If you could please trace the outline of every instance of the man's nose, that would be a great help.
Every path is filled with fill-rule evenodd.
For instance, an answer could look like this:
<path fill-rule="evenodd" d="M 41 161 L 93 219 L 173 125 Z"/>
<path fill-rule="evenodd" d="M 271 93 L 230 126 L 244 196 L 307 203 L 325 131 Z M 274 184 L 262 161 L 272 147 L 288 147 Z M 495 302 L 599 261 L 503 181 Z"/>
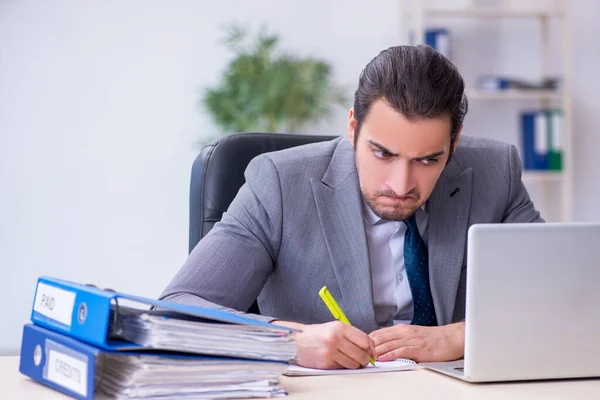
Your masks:
<path fill-rule="evenodd" d="M 413 173 L 411 166 L 408 162 L 401 162 L 394 166 L 390 174 L 386 183 L 388 187 L 394 191 L 398 196 L 402 196 L 407 194 L 413 189 L 415 185 Z"/>

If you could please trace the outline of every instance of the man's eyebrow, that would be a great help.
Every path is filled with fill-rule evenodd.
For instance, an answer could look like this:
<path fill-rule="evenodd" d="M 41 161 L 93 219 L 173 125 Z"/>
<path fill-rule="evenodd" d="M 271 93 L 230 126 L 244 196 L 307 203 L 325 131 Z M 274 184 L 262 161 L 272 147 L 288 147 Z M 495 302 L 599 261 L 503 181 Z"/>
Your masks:
<path fill-rule="evenodd" d="M 419 161 L 425 160 L 427 159 L 436 158 L 443 155 L 446 152 L 443 150 L 431 154 L 420 157 L 414 158 L 414 160 Z"/>
<path fill-rule="evenodd" d="M 418 161 L 426 160 L 427 159 L 436 158 L 443 155 L 446 152 L 443 150 L 441 151 L 440 151 L 423 156 L 414 158 L 413 160 Z M 372 140 L 368 140 L 368 143 L 382 151 L 387 153 L 391 156 L 396 156 L 399 154 L 394 153 L 388 149 L 384 146 Z"/>
<path fill-rule="evenodd" d="M 376 147 L 380 150 L 392 156 L 396 156 L 399 154 L 394 153 L 380 144 L 372 140 L 368 140 L 368 144 L 369 142 L 371 145 Z"/>

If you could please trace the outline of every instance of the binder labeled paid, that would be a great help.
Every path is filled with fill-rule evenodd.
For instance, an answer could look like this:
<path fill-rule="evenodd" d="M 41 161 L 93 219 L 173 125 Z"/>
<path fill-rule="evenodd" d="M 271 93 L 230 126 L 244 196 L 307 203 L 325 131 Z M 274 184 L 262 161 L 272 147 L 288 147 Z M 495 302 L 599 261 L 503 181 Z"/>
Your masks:
<path fill-rule="evenodd" d="M 151 299 L 107 290 L 49 277 L 40 277 L 37 283 L 31 319 L 34 324 L 62 333 L 105 350 L 114 351 L 129 351 L 145 349 L 164 350 L 218 356 L 281 361 L 290 361 L 296 356 L 296 347 L 292 337 L 293 329 L 278 326 L 221 310 L 187 305 Z M 150 310 L 151 305 L 158 309 Z"/>
<path fill-rule="evenodd" d="M 93 399 L 95 394 L 100 393 L 119 398 L 170 399 L 179 399 L 275 397 L 285 395 L 278 382 L 278 378 L 288 365 L 282 362 L 187 355 L 168 353 L 136 352 L 122 352 L 103 350 L 75 339 L 38 326 L 28 324 L 24 326 L 19 369 L 21 373 L 44 385 L 79 399 Z"/>

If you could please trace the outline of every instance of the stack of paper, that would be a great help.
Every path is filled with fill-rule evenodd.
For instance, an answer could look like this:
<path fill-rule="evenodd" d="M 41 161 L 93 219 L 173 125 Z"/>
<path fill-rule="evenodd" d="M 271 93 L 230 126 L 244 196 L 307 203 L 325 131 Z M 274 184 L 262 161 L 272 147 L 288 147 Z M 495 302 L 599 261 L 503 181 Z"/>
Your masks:
<path fill-rule="evenodd" d="M 288 367 L 285 363 L 261 361 L 238 360 L 226 358 L 209 358 L 150 355 L 132 355 L 104 353 L 97 360 L 96 389 L 107 395 L 125 399 L 133 398 L 160 399 L 243 398 L 284 396 L 285 392 L 280 388 L 277 377 Z"/>
<path fill-rule="evenodd" d="M 292 338 L 294 330 L 249 318 L 234 312 L 156 300 L 49 277 L 39 277 L 36 289 L 30 323 L 24 326 L 19 369 L 21 373 L 51 388 L 80 399 L 94 399 L 98 393 L 123 399 L 156 399 L 253 398 L 282 396 L 286 394 L 279 384 L 278 379 L 296 355 L 296 346 Z"/>
<path fill-rule="evenodd" d="M 214 322 L 205 322 L 198 318 L 182 318 L 181 314 L 176 314 L 166 311 L 144 311 L 120 308 L 115 336 L 149 349 L 166 350 L 210 355 L 257 359 L 262 360 L 289 361 L 296 356 L 296 348 L 288 328 L 267 327 L 259 325 L 236 325 Z"/>

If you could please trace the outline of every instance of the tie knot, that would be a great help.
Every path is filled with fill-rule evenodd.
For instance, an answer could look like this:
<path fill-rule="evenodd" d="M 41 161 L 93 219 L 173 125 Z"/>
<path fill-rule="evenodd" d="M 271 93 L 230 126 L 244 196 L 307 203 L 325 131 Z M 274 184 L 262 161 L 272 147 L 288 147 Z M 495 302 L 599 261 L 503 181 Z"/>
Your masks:
<path fill-rule="evenodd" d="M 408 218 L 403 221 L 406 225 L 408 229 L 410 232 L 414 232 L 417 228 L 415 213 Z"/>

